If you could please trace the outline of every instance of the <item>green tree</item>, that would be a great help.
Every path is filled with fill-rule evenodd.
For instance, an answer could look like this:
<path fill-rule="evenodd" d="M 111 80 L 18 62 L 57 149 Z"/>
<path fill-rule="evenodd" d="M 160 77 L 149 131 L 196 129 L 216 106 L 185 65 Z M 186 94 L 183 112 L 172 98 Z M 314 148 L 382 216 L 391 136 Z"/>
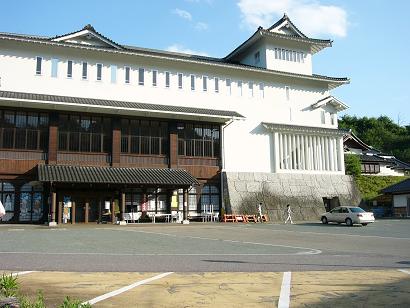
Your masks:
<path fill-rule="evenodd" d="M 359 158 L 358 155 L 352 154 L 346 154 L 345 157 L 345 168 L 346 174 L 355 176 L 356 177 L 360 176 L 361 174 L 361 163 Z"/>

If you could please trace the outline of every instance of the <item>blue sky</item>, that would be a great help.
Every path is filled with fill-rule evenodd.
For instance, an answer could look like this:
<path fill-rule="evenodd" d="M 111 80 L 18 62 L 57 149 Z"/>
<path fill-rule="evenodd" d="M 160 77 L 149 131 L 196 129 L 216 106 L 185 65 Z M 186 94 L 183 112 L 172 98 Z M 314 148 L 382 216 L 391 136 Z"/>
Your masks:
<path fill-rule="evenodd" d="M 279 19 L 285 11 L 298 28 L 308 36 L 335 40 L 333 46 L 315 55 L 313 64 L 315 73 L 338 77 L 351 77 L 351 84 L 343 86 L 333 91 L 334 95 L 350 106 L 348 114 L 360 116 L 373 116 L 386 115 L 402 125 L 410 125 L 410 38 L 408 34 L 410 27 L 410 1 L 404 0 L 333 0 L 175 0 L 140 1 L 134 0 L 68 0 L 64 1 L 46 0 L 15 0 L 13 1 L 2 1 L 0 13 L 0 32 L 11 32 L 44 35 L 56 35 L 75 31 L 90 23 L 100 32 L 118 43 L 150 48 L 205 54 L 216 57 L 223 57 L 245 40 L 255 31 L 258 25 L 268 27 Z"/>

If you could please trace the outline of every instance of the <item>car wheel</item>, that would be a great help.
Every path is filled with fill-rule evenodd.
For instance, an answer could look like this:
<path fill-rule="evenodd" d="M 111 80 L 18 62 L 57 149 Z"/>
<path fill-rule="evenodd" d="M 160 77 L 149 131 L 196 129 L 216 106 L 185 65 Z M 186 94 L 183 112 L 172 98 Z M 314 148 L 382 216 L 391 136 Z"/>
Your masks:
<path fill-rule="evenodd" d="M 345 221 L 346 225 L 349 226 L 353 226 L 353 223 L 351 219 L 349 218 L 348 217 Z"/>
<path fill-rule="evenodd" d="M 328 224 L 328 221 L 326 217 L 324 215 L 321 219 L 322 223 L 324 224 Z"/>
<path fill-rule="evenodd" d="M 367 223 L 362 223 L 362 226 L 367 226 Z"/>

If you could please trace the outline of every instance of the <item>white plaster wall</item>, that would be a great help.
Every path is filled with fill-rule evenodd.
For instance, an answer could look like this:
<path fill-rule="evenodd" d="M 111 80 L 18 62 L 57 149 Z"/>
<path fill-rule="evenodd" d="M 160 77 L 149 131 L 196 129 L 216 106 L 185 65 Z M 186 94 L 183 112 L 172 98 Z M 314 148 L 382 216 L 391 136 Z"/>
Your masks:
<path fill-rule="evenodd" d="M 376 174 L 378 176 L 404 176 L 404 172 L 402 171 L 389 168 L 386 167 L 388 166 L 382 165 L 380 167 L 380 173 Z"/>
<path fill-rule="evenodd" d="M 410 194 L 407 194 L 403 195 L 394 195 L 393 198 L 393 203 L 394 207 L 407 207 L 407 201 L 409 197 L 410 199 Z"/>
<path fill-rule="evenodd" d="M 172 61 L 134 56 L 122 55 L 63 48 L 53 48 L 29 44 L 4 43 L 0 50 L 0 64 L 1 90 L 85 97 L 170 105 L 186 106 L 202 108 L 236 111 L 246 117 L 246 120 L 233 122 L 225 131 L 225 168 L 230 171 L 272 172 L 272 159 L 271 136 L 261 130 L 260 122 L 266 122 L 319 127 L 333 127 L 328 120 L 326 125 L 321 124 L 321 108 L 313 110 L 310 105 L 329 95 L 327 84 L 322 82 L 287 78 L 279 76 L 269 76 L 263 73 L 243 71 L 198 64 L 189 64 L 179 61 Z M 60 59 L 57 78 L 51 78 L 51 58 Z M 43 56 L 42 76 L 35 76 L 36 56 Z M 81 64 L 83 60 L 89 63 L 87 80 L 81 79 Z M 145 82 L 143 86 L 138 85 L 138 67 L 145 68 Z M 111 83 L 110 65 L 117 65 L 117 83 Z M 131 84 L 125 84 L 124 66 L 131 66 Z M 70 79 L 66 77 L 67 60 L 73 60 L 73 75 Z M 102 80 L 96 81 L 96 63 L 103 63 Z M 171 72 L 171 88 L 165 88 L 165 71 Z M 196 74 L 196 90 L 191 92 L 190 83 L 190 74 Z M 152 87 L 152 70 L 158 70 L 157 87 Z M 183 72 L 183 89 L 178 89 L 177 72 Z M 208 76 L 208 89 L 205 93 L 202 88 L 202 75 Z M 219 94 L 214 91 L 214 77 L 219 77 Z M 289 100 L 287 100 L 285 87 L 290 86 Z M 249 88 L 249 80 L 254 83 L 253 94 Z M 226 87 L 226 78 L 231 80 L 231 88 Z M 264 86 L 263 92 L 258 89 L 261 82 Z M 238 80 L 242 80 L 242 90 L 238 86 Z"/>

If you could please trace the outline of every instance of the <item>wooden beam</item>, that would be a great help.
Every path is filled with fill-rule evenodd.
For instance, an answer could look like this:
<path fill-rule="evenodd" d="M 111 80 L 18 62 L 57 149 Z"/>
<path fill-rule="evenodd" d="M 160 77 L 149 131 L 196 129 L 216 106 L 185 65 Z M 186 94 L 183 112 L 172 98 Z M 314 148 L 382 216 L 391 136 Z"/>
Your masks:
<path fill-rule="evenodd" d="M 62 201 L 58 202 L 58 213 L 57 222 L 58 224 L 62 224 L 62 202 L 60 202 Z"/>
<path fill-rule="evenodd" d="M 112 160 L 111 165 L 114 167 L 118 167 L 120 164 L 121 143 L 121 123 L 119 118 L 113 118 L 112 135 Z"/>
<path fill-rule="evenodd" d="M 56 196 L 56 192 L 54 191 L 52 191 L 51 196 L 51 203 L 52 201 L 51 208 L 51 222 L 53 222 L 53 224 L 56 220 L 56 205 L 57 207 L 56 201 L 57 203 Z"/>
<path fill-rule="evenodd" d="M 56 164 L 57 160 L 58 142 L 58 117 L 57 113 L 51 113 L 50 115 L 49 128 L 49 132 L 48 153 L 48 163 L 51 164 Z"/>
<path fill-rule="evenodd" d="M 178 168 L 178 137 L 177 126 L 176 122 L 172 122 L 170 123 L 169 124 L 169 168 Z"/>
<path fill-rule="evenodd" d="M 88 223 L 89 221 L 89 204 L 88 200 L 85 204 L 85 223 Z"/>
<path fill-rule="evenodd" d="M 72 202 L 71 220 L 71 223 L 74 224 L 76 223 L 76 202 Z"/>
<path fill-rule="evenodd" d="M 124 221 L 125 219 L 124 215 L 125 213 L 125 194 L 123 191 L 121 194 L 121 221 Z"/>

